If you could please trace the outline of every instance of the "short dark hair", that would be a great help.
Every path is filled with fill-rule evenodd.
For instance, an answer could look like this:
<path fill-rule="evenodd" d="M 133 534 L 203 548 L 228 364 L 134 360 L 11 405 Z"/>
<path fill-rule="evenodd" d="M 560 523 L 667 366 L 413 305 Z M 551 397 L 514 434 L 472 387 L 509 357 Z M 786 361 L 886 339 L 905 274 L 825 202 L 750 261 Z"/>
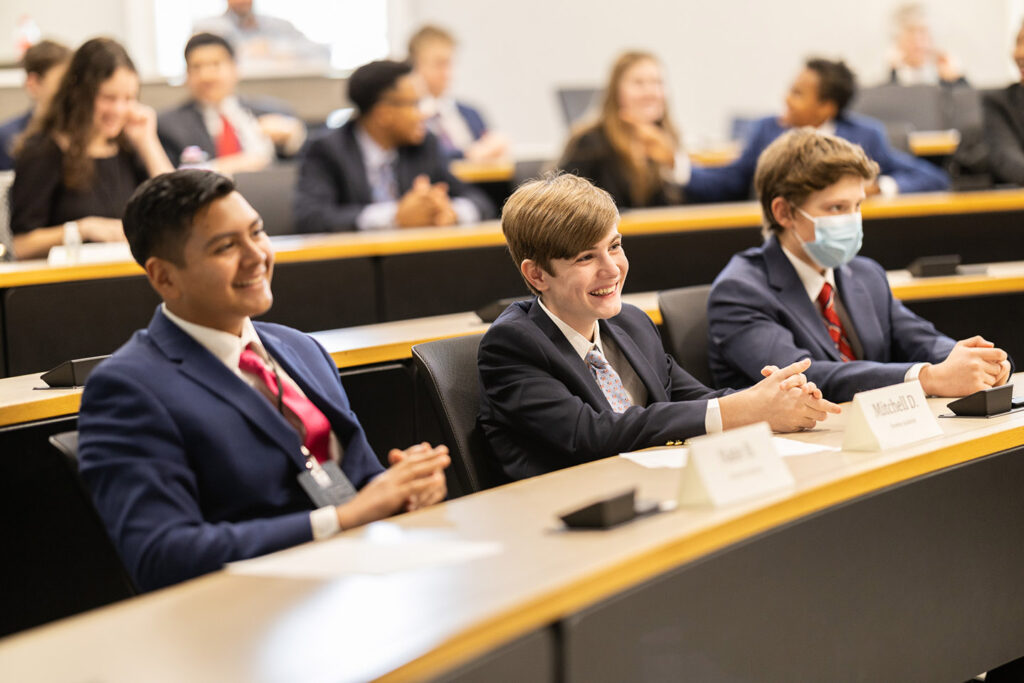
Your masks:
<path fill-rule="evenodd" d="M 407 62 L 401 62 L 390 60 L 377 60 L 359 67 L 351 75 L 348 81 L 348 96 L 350 100 L 356 107 L 360 115 L 365 115 L 380 101 L 385 93 L 394 88 L 399 79 L 411 73 L 413 67 Z"/>
<path fill-rule="evenodd" d="M 27 49 L 22 58 L 22 64 L 26 74 L 36 74 L 42 78 L 50 69 L 59 64 L 70 61 L 72 50 L 66 46 L 51 40 L 42 40 Z"/>
<path fill-rule="evenodd" d="M 820 58 L 811 58 L 806 61 L 805 67 L 815 72 L 819 77 L 818 100 L 834 102 L 837 107 L 837 113 L 842 113 L 855 95 L 856 91 L 856 77 L 843 61 L 831 61 Z"/>
<path fill-rule="evenodd" d="M 211 171 L 196 169 L 183 169 L 159 175 L 146 181 L 137 188 L 127 203 L 123 217 L 123 226 L 133 257 L 142 267 L 151 255 L 167 260 L 179 266 L 184 266 L 184 245 L 192 229 L 195 216 L 213 202 L 228 195 L 237 188 L 230 178 Z"/>
<path fill-rule="evenodd" d="M 187 63 L 190 53 L 196 49 L 207 46 L 213 45 L 223 47 L 227 52 L 231 59 L 235 61 L 235 53 L 234 49 L 228 40 L 219 35 L 207 32 L 203 32 L 193 35 L 187 42 L 184 49 L 184 57 Z"/>

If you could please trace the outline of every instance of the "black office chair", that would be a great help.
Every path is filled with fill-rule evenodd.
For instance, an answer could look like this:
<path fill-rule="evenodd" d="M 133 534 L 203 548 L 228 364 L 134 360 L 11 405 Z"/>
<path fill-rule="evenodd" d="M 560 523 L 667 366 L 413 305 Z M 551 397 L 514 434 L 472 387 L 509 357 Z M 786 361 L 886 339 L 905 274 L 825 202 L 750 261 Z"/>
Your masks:
<path fill-rule="evenodd" d="M 663 329 L 666 347 L 680 365 L 684 369 L 695 378 L 709 387 L 713 386 L 707 353 L 708 339 L 707 302 L 711 288 L 711 285 L 699 285 L 658 292 L 658 303 L 663 321 Z"/>
<path fill-rule="evenodd" d="M 449 447 L 456 480 L 464 493 L 473 493 L 510 481 L 501 471 L 482 432 L 476 424 L 480 400 L 477 352 L 482 335 L 472 335 L 419 344 L 412 347 L 412 353 L 418 370 L 426 380 L 432 403 L 439 418 L 446 443 Z"/>
<path fill-rule="evenodd" d="M 235 173 L 234 179 L 237 189 L 263 218 L 265 228 L 268 235 L 286 235 L 295 233 L 293 217 L 294 190 L 297 180 L 298 166 L 296 162 L 277 163 L 259 171 Z"/>

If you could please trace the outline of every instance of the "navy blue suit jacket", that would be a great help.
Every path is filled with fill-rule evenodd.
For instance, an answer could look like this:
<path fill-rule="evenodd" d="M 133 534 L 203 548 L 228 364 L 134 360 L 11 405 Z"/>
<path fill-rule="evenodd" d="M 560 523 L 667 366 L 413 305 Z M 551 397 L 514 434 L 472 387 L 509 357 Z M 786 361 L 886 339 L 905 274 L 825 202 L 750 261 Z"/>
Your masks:
<path fill-rule="evenodd" d="M 472 136 L 474 141 L 480 139 L 487 130 L 486 124 L 478 110 L 467 104 L 457 101 L 455 104 L 458 112 L 465 122 Z M 443 150 L 450 158 L 456 159 L 464 157 L 464 150 L 441 143 Z"/>
<path fill-rule="evenodd" d="M 879 164 L 881 173 L 895 179 L 901 193 L 947 190 L 951 186 L 947 173 L 928 162 L 901 151 L 892 149 L 887 141 L 882 124 L 875 119 L 851 113 L 843 113 L 835 122 L 837 136 L 861 146 L 870 158 Z M 773 141 L 788 129 L 782 126 L 776 117 L 765 117 L 754 124 L 751 135 L 739 158 L 727 166 L 716 168 L 694 167 L 686 191 L 688 200 L 699 202 L 718 202 L 744 200 L 751 197 L 754 174 L 759 156 Z"/>
<path fill-rule="evenodd" d="M 813 365 L 805 373 L 831 401 L 848 401 L 858 392 L 902 382 L 911 365 L 920 362 L 942 362 L 956 343 L 893 298 L 884 269 L 875 261 L 859 256 L 835 271 L 836 288 L 863 348 L 862 360 L 842 362 L 817 306 L 810 299 L 798 275 L 774 235 L 763 246 L 752 248 L 734 256 L 713 283 L 708 303 L 709 361 L 717 386 L 746 387 L 761 379 L 761 367 L 771 364 L 782 366 L 810 357 Z"/>
<path fill-rule="evenodd" d="M 275 407 L 157 309 L 148 329 L 141 330 L 90 375 L 83 395 L 79 417 L 81 471 L 110 534 L 137 586 L 147 591 L 219 569 L 224 563 L 249 558 L 312 540 L 310 516 L 312 504 L 295 479 L 304 466 L 298 433 L 277 411 Z M 357 488 L 384 470 L 370 447 L 343 390 L 334 364 L 324 350 L 309 336 L 278 324 L 254 323 L 264 347 L 327 418 L 344 450 L 342 469 Z"/>
<path fill-rule="evenodd" d="M 478 362 L 482 392 L 479 423 L 505 473 L 517 480 L 604 457 L 704 434 L 707 400 L 729 392 L 711 390 L 685 372 L 665 351 L 657 328 L 644 311 L 624 303 L 620 315 L 599 322 L 602 339 L 613 339 L 648 390 L 648 405 L 631 407 L 623 413 L 615 413 L 595 381 L 594 376 L 566 338 L 535 300 L 510 304 L 481 340 Z"/>
<path fill-rule="evenodd" d="M 361 151 L 355 136 L 356 121 L 350 121 L 339 129 L 329 131 L 309 144 L 300 168 L 293 208 L 298 232 L 317 233 L 355 230 L 357 216 L 373 199 Z M 496 209 L 481 191 L 458 180 L 448 171 L 448 159 L 443 153 L 435 136 L 429 133 L 420 145 L 399 147 L 395 171 L 399 197 L 410 189 L 416 176 L 427 175 L 432 183 L 447 182 L 450 197 L 465 197 L 475 204 L 483 220 L 494 218 Z"/>
<path fill-rule="evenodd" d="M 13 154 L 13 147 L 16 139 L 27 127 L 31 119 L 32 111 L 5 121 L 0 127 L 0 171 L 11 170 L 14 168 Z"/>

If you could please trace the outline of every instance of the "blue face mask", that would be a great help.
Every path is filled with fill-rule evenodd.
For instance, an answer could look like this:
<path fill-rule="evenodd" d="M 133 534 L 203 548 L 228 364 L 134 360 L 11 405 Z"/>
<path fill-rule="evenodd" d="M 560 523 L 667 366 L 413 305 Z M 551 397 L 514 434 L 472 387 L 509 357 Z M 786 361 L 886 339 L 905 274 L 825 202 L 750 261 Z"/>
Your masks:
<path fill-rule="evenodd" d="M 794 208 L 814 223 L 815 241 L 805 242 L 795 233 L 802 244 L 804 250 L 817 264 L 824 268 L 837 268 L 851 261 L 861 248 L 863 239 L 862 217 L 859 211 L 846 214 L 813 217 L 798 207 Z"/>

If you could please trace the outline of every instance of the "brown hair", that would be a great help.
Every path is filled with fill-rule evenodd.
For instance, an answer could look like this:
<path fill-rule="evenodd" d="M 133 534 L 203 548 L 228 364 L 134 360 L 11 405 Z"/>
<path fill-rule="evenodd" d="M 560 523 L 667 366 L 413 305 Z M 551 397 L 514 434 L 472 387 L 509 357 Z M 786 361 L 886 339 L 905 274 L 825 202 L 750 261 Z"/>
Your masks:
<path fill-rule="evenodd" d="M 36 74 L 42 78 L 51 68 L 69 60 L 72 52 L 69 48 L 64 45 L 51 40 L 42 40 L 27 49 L 22 58 L 22 66 L 27 74 Z"/>
<path fill-rule="evenodd" d="M 126 50 L 117 42 L 108 38 L 95 38 L 86 42 L 74 52 L 60 85 L 44 115 L 32 121 L 16 146 L 18 152 L 26 140 L 35 135 L 52 136 L 59 133 L 67 136 L 68 144 L 63 155 L 63 182 L 68 188 L 87 189 L 91 183 L 94 171 L 94 162 L 87 151 L 92 135 L 95 100 L 102 84 L 120 68 L 127 68 L 133 72 L 137 72 Z M 117 140 L 118 145 L 127 151 L 130 147 L 122 131 Z"/>
<path fill-rule="evenodd" d="M 598 118 L 576 129 L 566 148 L 571 149 L 581 137 L 599 128 L 604 134 L 624 167 L 630 188 L 630 197 L 634 206 L 644 206 L 663 185 L 662 168 L 647 159 L 637 159 L 632 151 L 633 133 L 630 126 L 619 115 L 620 106 L 619 87 L 627 71 L 639 62 L 650 61 L 660 64 L 658 60 L 652 53 L 641 51 L 629 51 L 619 56 L 614 63 L 605 88 Z M 674 145 L 679 146 L 679 135 L 671 120 L 666 99 L 664 116 L 657 124 L 668 134 Z"/>
<path fill-rule="evenodd" d="M 773 232 L 782 232 L 782 227 L 777 223 L 772 210 L 772 202 L 778 196 L 795 205 L 800 205 L 813 193 L 829 187 L 846 176 L 857 176 L 867 181 L 873 180 L 879 173 L 878 164 L 869 159 L 862 148 L 841 138 L 820 133 L 810 127 L 788 131 L 770 144 L 759 156 L 754 178 L 754 187 L 761 203 L 765 228 Z"/>
<path fill-rule="evenodd" d="M 595 246 L 619 220 L 619 213 L 610 195 L 587 180 L 571 174 L 550 172 L 541 178 L 523 183 L 505 202 L 502 213 L 501 226 L 512 258 L 518 269 L 524 260 L 530 259 L 550 274 L 551 260 L 569 258 Z M 532 286 L 527 281 L 527 286 L 536 293 Z"/>
<path fill-rule="evenodd" d="M 440 42 L 452 47 L 456 45 L 455 39 L 449 32 L 442 28 L 434 25 L 425 25 L 415 32 L 410 38 L 408 44 L 408 61 L 415 62 L 418 53 L 425 44 L 432 42 Z"/>

